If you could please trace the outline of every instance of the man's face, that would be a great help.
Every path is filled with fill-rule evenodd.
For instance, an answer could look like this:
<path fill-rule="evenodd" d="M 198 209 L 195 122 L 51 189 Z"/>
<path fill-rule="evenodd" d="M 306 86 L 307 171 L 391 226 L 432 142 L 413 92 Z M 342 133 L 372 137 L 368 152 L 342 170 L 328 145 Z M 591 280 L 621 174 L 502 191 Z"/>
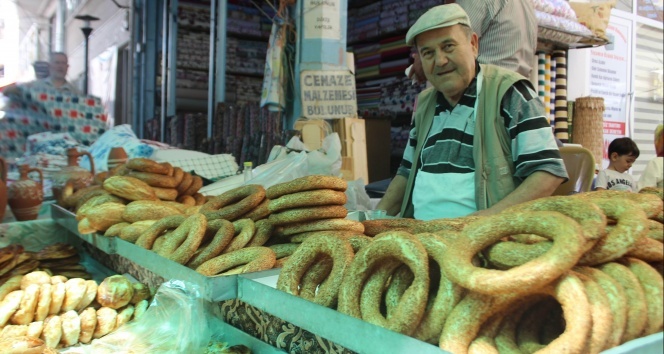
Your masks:
<path fill-rule="evenodd" d="M 451 104 L 456 104 L 463 94 L 475 75 L 475 59 L 478 53 L 478 38 L 474 32 L 470 38 L 466 35 L 461 25 L 454 25 L 449 27 L 445 27 L 424 32 L 416 36 L 416 42 L 426 78 L 436 89 L 442 93 Z"/>
<path fill-rule="evenodd" d="M 55 79 L 65 79 L 68 69 L 68 61 L 66 56 L 62 55 L 55 54 L 52 58 L 50 62 L 50 75 Z"/>

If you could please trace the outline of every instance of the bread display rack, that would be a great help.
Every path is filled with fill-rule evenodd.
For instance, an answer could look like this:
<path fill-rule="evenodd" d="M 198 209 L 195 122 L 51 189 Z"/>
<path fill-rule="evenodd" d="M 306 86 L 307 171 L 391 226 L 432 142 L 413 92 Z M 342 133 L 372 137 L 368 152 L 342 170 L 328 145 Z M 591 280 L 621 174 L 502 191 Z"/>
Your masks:
<path fill-rule="evenodd" d="M 54 204 L 51 211 L 54 221 L 68 230 L 69 234 L 62 236 L 69 242 L 81 244 L 94 260 L 119 273 L 129 273 L 140 281 L 152 286 L 158 286 L 164 281 L 171 279 L 185 280 L 199 285 L 205 298 L 211 302 L 213 313 L 225 322 L 225 334 L 236 339 L 242 337 L 244 343 L 251 342 L 255 353 L 268 353 L 288 351 L 327 352 L 326 348 L 337 353 L 445 353 L 436 346 L 383 328 L 278 290 L 274 289 L 280 270 L 276 269 L 253 273 L 216 277 L 205 277 L 186 267 L 166 259 L 152 252 L 120 239 L 91 235 L 79 235 L 74 214 Z M 664 334 L 661 332 L 632 341 L 603 353 L 662 353 L 664 341 Z"/>

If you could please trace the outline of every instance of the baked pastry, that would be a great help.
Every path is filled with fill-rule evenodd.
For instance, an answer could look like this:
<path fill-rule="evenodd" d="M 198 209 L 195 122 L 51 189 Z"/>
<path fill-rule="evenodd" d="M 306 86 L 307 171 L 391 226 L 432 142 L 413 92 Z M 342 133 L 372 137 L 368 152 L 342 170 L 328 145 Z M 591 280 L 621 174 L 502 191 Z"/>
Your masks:
<path fill-rule="evenodd" d="M 97 310 L 97 324 L 93 334 L 93 338 L 99 338 L 109 333 L 114 330 L 116 325 L 117 319 L 117 310 L 107 307 L 103 307 Z"/>
<path fill-rule="evenodd" d="M 38 299 L 40 286 L 36 284 L 30 284 L 23 292 L 23 296 L 19 307 L 14 314 L 10 319 L 11 323 L 19 325 L 26 325 L 32 322 L 34 317 Z"/>
<path fill-rule="evenodd" d="M 27 336 L 20 336 L 0 340 L 0 352 L 4 354 L 39 354 L 43 353 L 46 347 L 44 341 L 40 339 Z"/>
<path fill-rule="evenodd" d="M 98 231 L 105 231 L 111 226 L 124 221 L 123 220 L 122 216 L 126 207 L 125 205 L 111 202 L 102 204 L 90 209 L 87 213 L 86 217 L 90 225 Z"/>
<path fill-rule="evenodd" d="M 105 180 L 103 184 L 104 189 L 117 196 L 130 200 L 158 200 L 154 190 L 146 183 L 136 178 L 127 176 L 114 176 Z"/>
<path fill-rule="evenodd" d="M 25 290 L 29 284 L 34 284 L 40 285 L 43 284 L 50 284 L 50 280 L 51 276 L 47 273 L 43 271 L 35 271 L 24 275 L 21 280 L 20 285 L 21 290 Z"/>
<path fill-rule="evenodd" d="M 149 299 L 150 295 L 150 289 L 145 285 L 141 283 L 135 283 L 132 285 L 134 289 L 134 293 L 129 303 L 134 304 L 134 305 L 143 300 L 145 300 Z"/>
<path fill-rule="evenodd" d="M 0 286 L 0 301 L 4 299 L 7 295 L 8 294 L 16 290 L 20 290 L 20 286 L 23 275 L 17 275 L 8 279 L 5 283 Z M 1 323 L 0 326 L 2 325 Z"/>
<path fill-rule="evenodd" d="M 65 283 L 65 287 L 66 291 L 64 300 L 60 312 L 66 312 L 75 309 L 81 301 L 85 295 L 87 286 L 85 280 L 80 278 L 72 278 Z"/>
<path fill-rule="evenodd" d="M 15 337 L 26 336 L 27 334 L 28 326 L 26 325 L 6 325 L 0 332 L 0 339 L 3 339 Z"/>
<path fill-rule="evenodd" d="M 38 338 L 40 337 L 43 330 L 44 322 L 42 321 L 32 321 L 28 326 L 27 332 L 26 335 L 30 337 Z"/>
<path fill-rule="evenodd" d="M 115 327 L 116 329 L 120 327 L 126 323 L 131 319 L 133 315 L 135 310 L 134 306 L 130 304 L 131 305 L 128 305 L 118 313 L 116 320 L 116 325 Z"/>
<path fill-rule="evenodd" d="M 55 315 L 59 314 L 66 294 L 66 286 L 64 282 L 52 284 L 51 293 L 51 302 L 49 306 L 49 315 Z"/>
<path fill-rule="evenodd" d="M 52 286 L 49 281 L 49 283 L 39 285 L 40 289 L 38 298 L 37 305 L 33 321 L 42 321 L 48 316 L 51 302 L 52 302 Z"/>
<path fill-rule="evenodd" d="M 147 300 L 142 300 L 135 305 L 134 315 L 133 319 L 139 319 L 145 312 L 148 308 L 149 304 Z"/>
<path fill-rule="evenodd" d="M 102 306 L 114 309 L 118 309 L 127 305 L 134 295 L 134 289 L 131 282 L 125 277 L 121 275 L 115 275 L 108 277 L 99 285 L 97 293 L 97 302 Z"/>
<path fill-rule="evenodd" d="M 76 311 L 70 310 L 60 316 L 62 323 L 62 332 L 61 343 L 66 347 L 71 346 L 78 343 L 81 329 L 81 325 L 79 316 Z"/>
<path fill-rule="evenodd" d="M 85 280 L 86 287 L 85 294 L 74 310 L 79 311 L 89 306 L 95 299 L 97 295 L 98 287 L 97 283 L 93 280 Z"/>
<path fill-rule="evenodd" d="M 60 316 L 54 315 L 46 318 L 43 329 L 42 334 L 40 338 L 45 342 L 46 346 L 51 348 L 55 348 L 59 343 L 62 336 L 62 322 Z"/>
<path fill-rule="evenodd" d="M 19 308 L 22 301 L 24 290 L 15 290 L 7 295 L 0 303 L 0 327 L 4 326 Z"/>
<path fill-rule="evenodd" d="M 85 344 L 89 343 L 91 340 L 97 324 L 97 311 L 92 307 L 88 307 L 81 312 L 79 316 L 80 320 L 80 327 L 81 329 L 79 338 L 79 342 Z"/>

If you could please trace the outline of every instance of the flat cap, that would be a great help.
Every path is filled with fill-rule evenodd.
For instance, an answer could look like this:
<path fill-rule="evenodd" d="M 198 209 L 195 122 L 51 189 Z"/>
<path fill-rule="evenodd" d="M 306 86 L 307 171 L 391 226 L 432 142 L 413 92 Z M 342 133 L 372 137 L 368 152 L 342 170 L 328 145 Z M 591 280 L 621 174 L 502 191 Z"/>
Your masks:
<path fill-rule="evenodd" d="M 427 31 L 440 28 L 447 27 L 457 24 L 461 24 L 470 27 L 470 21 L 465 11 L 457 4 L 449 4 L 436 6 L 430 9 L 422 15 L 419 18 L 408 31 L 406 37 L 406 43 L 413 46 L 415 37 L 420 34 Z"/>

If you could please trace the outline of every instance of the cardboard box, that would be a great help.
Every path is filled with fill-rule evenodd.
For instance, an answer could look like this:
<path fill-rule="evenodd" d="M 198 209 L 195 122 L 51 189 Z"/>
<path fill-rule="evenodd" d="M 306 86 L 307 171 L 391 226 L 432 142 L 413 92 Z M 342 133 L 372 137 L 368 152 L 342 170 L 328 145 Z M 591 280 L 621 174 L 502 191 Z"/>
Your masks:
<path fill-rule="evenodd" d="M 339 134 L 342 147 L 342 173 L 344 178 L 348 180 L 356 180 L 361 177 L 365 184 L 369 183 L 368 167 L 367 162 L 366 129 L 364 119 L 353 118 L 334 119 L 333 126 L 333 130 Z"/>
<path fill-rule="evenodd" d="M 310 152 L 321 148 L 322 142 L 330 128 L 329 124 L 325 120 L 319 119 L 313 119 L 309 120 L 299 120 L 295 122 L 294 127 L 295 130 L 299 130 L 302 134 L 301 140 Z"/>

